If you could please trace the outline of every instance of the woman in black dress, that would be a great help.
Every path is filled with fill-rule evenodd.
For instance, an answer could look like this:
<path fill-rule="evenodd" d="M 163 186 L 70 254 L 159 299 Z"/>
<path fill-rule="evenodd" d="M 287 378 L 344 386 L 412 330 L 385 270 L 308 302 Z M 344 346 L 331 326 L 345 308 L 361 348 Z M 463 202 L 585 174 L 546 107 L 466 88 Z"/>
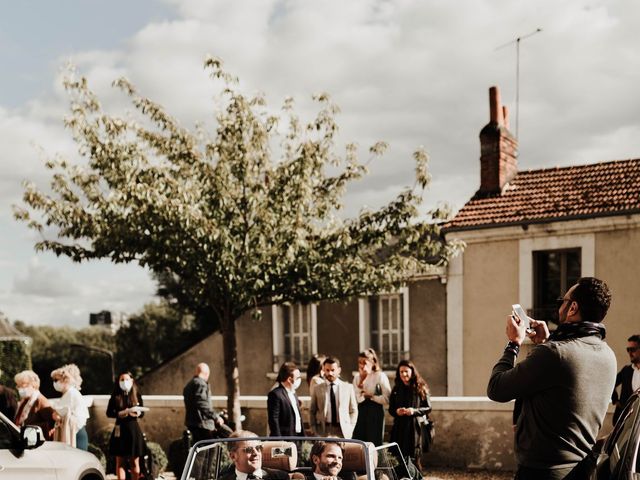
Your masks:
<path fill-rule="evenodd" d="M 400 360 L 396 370 L 395 384 L 389 399 L 389 411 L 394 420 L 390 435 L 390 440 L 398 444 L 404 456 L 411 457 L 415 464 L 421 469 L 422 442 L 420 429 L 418 425 L 418 418 L 425 416 L 431 411 L 429 388 L 425 380 L 421 377 L 413 363 L 408 360 Z"/>
<path fill-rule="evenodd" d="M 116 418 L 116 423 L 109 442 L 109 454 L 115 456 L 117 480 L 124 480 L 126 476 L 125 468 L 128 461 L 132 480 L 138 480 L 140 475 L 139 458 L 144 455 L 145 444 L 142 432 L 138 424 L 137 419 L 145 414 L 138 408 L 143 406 L 143 401 L 130 371 L 119 374 L 118 380 L 115 384 L 107 409 L 107 417 Z"/>

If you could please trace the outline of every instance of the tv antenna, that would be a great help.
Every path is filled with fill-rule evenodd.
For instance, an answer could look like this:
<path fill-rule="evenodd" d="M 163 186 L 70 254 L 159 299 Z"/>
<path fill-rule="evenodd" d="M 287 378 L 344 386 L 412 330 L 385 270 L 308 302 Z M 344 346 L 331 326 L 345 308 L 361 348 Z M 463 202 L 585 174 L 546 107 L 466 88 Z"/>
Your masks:
<path fill-rule="evenodd" d="M 515 134 L 517 140 L 518 137 L 519 123 L 519 94 L 520 72 L 520 41 L 542 32 L 542 28 L 537 28 L 536 30 L 528 34 L 521 36 L 517 37 L 516 39 L 499 46 L 494 50 L 499 50 L 515 43 L 516 45 L 516 120 L 515 124 L 516 128 Z"/>

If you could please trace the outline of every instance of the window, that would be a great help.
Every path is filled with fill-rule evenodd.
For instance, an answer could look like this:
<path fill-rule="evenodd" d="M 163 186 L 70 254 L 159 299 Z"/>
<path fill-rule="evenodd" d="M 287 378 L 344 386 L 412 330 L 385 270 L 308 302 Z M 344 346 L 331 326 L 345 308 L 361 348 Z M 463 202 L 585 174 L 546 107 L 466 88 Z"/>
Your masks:
<path fill-rule="evenodd" d="M 572 249 L 537 251 L 533 251 L 533 301 L 533 309 L 530 313 L 532 317 L 545 320 L 551 320 L 557 322 L 557 312 L 556 299 L 564 294 L 581 277 L 581 248 Z"/>
<path fill-rule="evenodd" d="M 294 361 L 303 371 L 311 356 L 317 351 L 316 328 L 316 304 L 283 305 L 273 308 L 273 343 L 274 349 L 273 372 L 278 371 L 280 365 L 286 361 Z"/>
<path fill-rule="evenodd" d="M 400 360 L 408 357 L 409 353 L 408 306 L 408 289 L 404 288 L 399 293 L 385 294 L 379 295 L 360 300 L 360 351 L 370 346 L 375 349 L 383 369 L 394 369 Z"/>

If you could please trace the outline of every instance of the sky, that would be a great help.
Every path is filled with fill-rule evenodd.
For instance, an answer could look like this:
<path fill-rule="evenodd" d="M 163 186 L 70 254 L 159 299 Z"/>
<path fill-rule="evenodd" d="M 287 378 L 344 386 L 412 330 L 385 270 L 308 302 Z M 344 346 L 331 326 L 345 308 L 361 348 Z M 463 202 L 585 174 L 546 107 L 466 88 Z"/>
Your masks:
<path fill-rule="evenodd" d="M 351 186 L 346 198 L 345 215 L 354 215 L 364 206 L 376 208 L 391 200 L 405 187 L 414 184 L 413 151 L 423 145 L 429 154 L 432 182 L 425 196 L 425 208 L 446 203 L 457 211 L 479 188 L 479 132 L 489 120 L 488 88 L 496 84 L 511 113 L 511 127 L 515 130 L 516 96 L 516 38 L 521 37 L 518 122 L 519 170 L 525 170 L 640 157 L 640 41 L 636 33 L 640 9 L 638 0 L 567 1 L 473 0 L 126 0 L 33 0 L 5 3 L 0 21 L 0 246 L 0 309 L 9 319 L 34 324 L 88 326 L 89 312 L 135 313 L 154 298 L 155 286 L 147 271 L 136 265 L 113 265 L 103 260 L 80 264 L 33 250 L 37 235 L 12 217 L 12 205 L 20 204 L 25 179 L 46 189 L 49 179 L 42 163 L 55 155 L 74 157 L 77 151 L 62 121 L 69 104 L 61 83 L 65 64 L 74 63 L 107 108 L 124 108 L 126 100 L 110 83 L 123 75 L 132 81 L 141 93 L 164 105 L 187 128 L 212 120 L 215 112 L 211 84 L 202 66 L 206 55 L 218 56 L 247 93 L 263 92 L 271 108 L 278 108 L 287 96 L 294 96 L 297 113 L 308 119 L 315 112 L 310 96 L 326 91 L 341 108 L 339 142 L 356 142 L 365 161 L 368 147 L 380 139 L 391 145 L 385 155 L 370 162 L 368 177 Z"/>

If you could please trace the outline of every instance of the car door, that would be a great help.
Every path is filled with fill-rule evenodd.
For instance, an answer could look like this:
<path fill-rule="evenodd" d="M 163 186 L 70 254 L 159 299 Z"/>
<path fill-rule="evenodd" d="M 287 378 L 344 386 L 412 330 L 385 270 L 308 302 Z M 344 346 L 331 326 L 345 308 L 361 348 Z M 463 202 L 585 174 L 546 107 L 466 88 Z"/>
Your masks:
<path fill-rule="evenodd" d="M 0 451 L 0 478 L 5 478 L 15 480 L 25 479 L 52 480 L 56 480 L 56 474 L 51 461 L 46 452 L 40 452 L 37 450 L 25 450 L 22 455 L 18 455 L 15 450 L 18 445 L 19 439 L 15 431 L 4 420 L 0 419 Z"/>
<path fill-rule="evenodd" d="M 600 480 L 628 480 L 640 478 L 638 474 L 640 470 L 640 460 L 637 456 L 640 442 L 640 397 L 636 394 L 629 400 L 613 430 L 607 440 L 599 457 L 595 474 L 591 477 Z"/>

